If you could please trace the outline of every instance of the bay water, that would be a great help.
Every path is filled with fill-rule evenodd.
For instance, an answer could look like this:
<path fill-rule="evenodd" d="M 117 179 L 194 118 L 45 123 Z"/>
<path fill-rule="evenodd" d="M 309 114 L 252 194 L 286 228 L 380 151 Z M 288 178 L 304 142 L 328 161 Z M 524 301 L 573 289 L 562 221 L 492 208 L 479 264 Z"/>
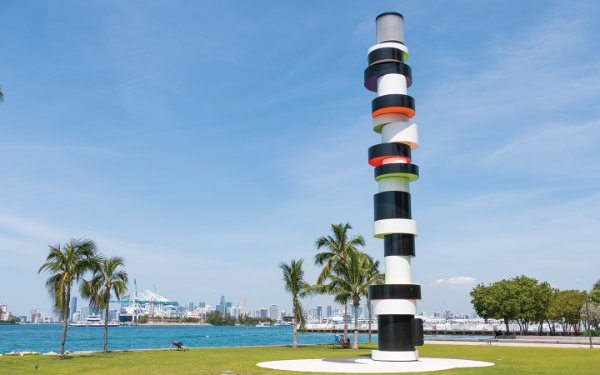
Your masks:
<path fill-rule="evenodd" d="M 289 326 L 248 327 L 243 326 L 127 326 L 109 327 L 108 350 L 163 349 L 170 347 L 172 341 L 177 340 L 182 342 L 189 347 L 217 347 L 291 345 L 293 336 L 293 328 Z M 0 353 L 27 351 L 32 351 L 44 353 L 52 351 L 59 352 L 62 329 L 62 324 L 19 324 L 15 325 L 0 325 Z M 69 327 L 65 349 L 71 352 L 84 351 L 99 351 L 103 349 L 104 327 Z M 299 344 L 333 344 L 335 334 L 331 333 L 299 333 Z M 359 334 L 359 342 L 367 342 L 367 334 Z M 378 341 L 375 333 L 372 337 L 373 342 Z"/>

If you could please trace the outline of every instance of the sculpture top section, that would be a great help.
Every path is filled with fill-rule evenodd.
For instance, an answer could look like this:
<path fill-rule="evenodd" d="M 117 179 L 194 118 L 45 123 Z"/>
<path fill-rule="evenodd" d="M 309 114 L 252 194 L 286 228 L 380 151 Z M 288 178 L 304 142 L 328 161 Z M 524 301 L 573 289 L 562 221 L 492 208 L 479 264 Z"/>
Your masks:
<path fill-rule="evenodd" d="M 399 42 L 404 44 L 404 19 L 401 13 L 393 12 L 387 12 L 379 15 L 376 19 L 377 39 L 377 43 L 380 43 L 392 41 Z"/>

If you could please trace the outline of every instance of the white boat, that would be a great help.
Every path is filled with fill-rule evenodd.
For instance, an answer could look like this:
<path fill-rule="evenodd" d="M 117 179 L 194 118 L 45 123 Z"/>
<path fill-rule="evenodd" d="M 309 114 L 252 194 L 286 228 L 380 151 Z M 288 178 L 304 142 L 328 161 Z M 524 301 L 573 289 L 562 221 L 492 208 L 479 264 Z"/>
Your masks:
<path fill-rule="evenodd" d="M 73 327 L 104 327 L 105 325 L 101 317 L 99 316 L 88 316 L 85 321 L 79 322 L 71 322 L 69 325 Z M 111 327 L 115 326 L 119 326 L 119 322 L 108 322 L 108 326 Z"/>
<path fill-rule="evenodd" d="M 259 322 L 254 326 L 257 327 L 272 327 L 272 325 L 270 323 L 266 322 Z"/>

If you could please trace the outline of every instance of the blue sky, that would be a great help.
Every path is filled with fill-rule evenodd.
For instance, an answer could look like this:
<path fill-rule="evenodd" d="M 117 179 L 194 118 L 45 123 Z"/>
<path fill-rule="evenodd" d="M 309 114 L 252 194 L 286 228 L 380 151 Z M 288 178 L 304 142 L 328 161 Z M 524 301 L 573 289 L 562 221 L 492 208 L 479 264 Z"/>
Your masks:
<path fill-rule="evenodd" d="M 594 1 L 394 1 L 363 2 L 197 1 L 21 1 L 0 3 L 0 84 L 6 96 L 0 107 L 0 298 L 14 313 L 25 314 L 33 304 L 49 313 L 51 307 L 44 288 L 45 275 L 36 275 L 50 244 L 63 243 L 71 237 L 94 238 L 105 255 L 123 255 L 129 272 L 141 288 L 154 289 L 183 303 L 203 301 L 215 305 L 222 294 L 234 302 L 243 296 L 250 307 L 291 304 L 282 287 L 278 262 L 304 257 L 307 277 L 312 282 L 319 270 L 312 265 L 315 238 L 329 233 L 330 223 L 348 222 L 367 239 L 366 252 L 383 261 L 383 242 L 372 238 L 372 195 L 378 190 L 365 151 L 381 138 L 371 131 L 370 103 L 374 95 L 361 85 L 367 49 L 375 43 L 375 17 L 386 10 L 403 12 L 414 83 L 409 92 L 416 101 L 421 147 L 412 155 L 422 178 L 411 186 L 414 217 L 418 223 L 417 257 L 413 260 L 413 279 L 424 286 L 419 311 L 471 311 L 468 292 L 475 284 L 525 274 L 564 289 L 588 289 L 600 276 L 597 232 L 600 227 L 600 29 L 600 6 Z M 305 301 L 307 308 L 329 303 L 324 296 Z"/>

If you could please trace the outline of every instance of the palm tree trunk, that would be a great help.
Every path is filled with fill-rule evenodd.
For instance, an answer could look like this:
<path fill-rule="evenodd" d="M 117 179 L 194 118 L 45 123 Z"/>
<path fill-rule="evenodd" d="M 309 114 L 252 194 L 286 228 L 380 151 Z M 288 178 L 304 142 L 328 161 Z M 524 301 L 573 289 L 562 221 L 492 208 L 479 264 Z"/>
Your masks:
<path fill-rule="evenodd" d="M 293 321 L 293 343 L 292 347 L 294 348 L 298 348 L 298 331 L 297 327 L 298 321 L 295 316 L 298 314 L 298 297 L 294 295 L 293 302 L 293 316 L 294 314 Z"/>
<path fill-rule="evenodd" d="M 66 305 L 64 309 L 63 316 L 63 328 L 61 341 L 61 345 L 60 354 L 61 358 L 64 357 L 64 351 L 66 339 L 68 325 L 68 321 L 70 306 L 70 304 L 71 284 L 67 285 L 66 298 L 66 302 L 65 300 Z"/>
<path fill-rule="evenodd" d="M 368 315 L 368 343 L 371 343 L 371 324 L 372 314 L 371 307 L 371 303 L 369 299 L 367 299 Z"/>
<path fill-rule="evenodd" d="M 293 343 L 292 347 L 294 348 L 298 348 L 298 336 L 297 323 L 295 317 L 293 320 Z"/>
<path fill-rule="evenodd" d="M 344 307 L 344 336 L 347 337 L 348 337 L 348 331 L 347 314 L 348 303 L 346 300 Z"/>
<path fill-rule="evenodd" d="M 358 349 L 358 316 L 357 312 L 358 308 L 359 305 L 355 303 L 354 306 L 354 340 L 352 349 Z"/>
<path fill-rule="evenodd" d="M 105 312 L 104 333 L 104 351 L 106 354 L 107 350 L 107 344 L 108 332 L 109 304 L 107 303 L 105 308 Z"/>

